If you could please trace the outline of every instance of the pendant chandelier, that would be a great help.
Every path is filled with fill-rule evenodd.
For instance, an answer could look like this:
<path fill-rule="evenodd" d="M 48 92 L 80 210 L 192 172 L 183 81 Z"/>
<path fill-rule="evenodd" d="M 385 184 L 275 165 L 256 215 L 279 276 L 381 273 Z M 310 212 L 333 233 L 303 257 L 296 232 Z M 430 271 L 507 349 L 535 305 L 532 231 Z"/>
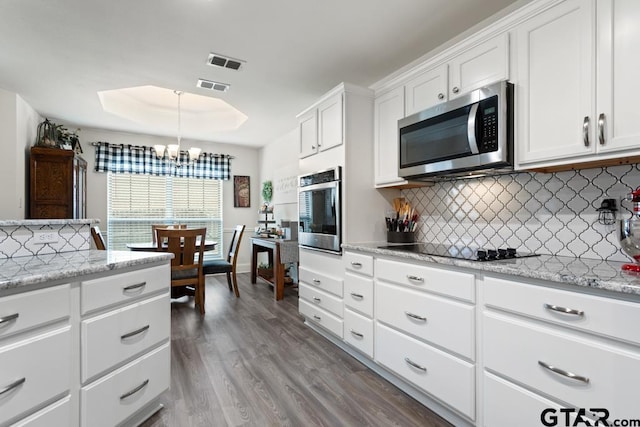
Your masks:
<path fill-rule="evenodd" d="M 181 166 L 180 158 L 181 148 L 180 150 L 181 142 L 181 97 L 184 92 L 175 90 L 174 91 L 178 98 L 178 121 L 177 144 L 170 144 L 165 147 L 165 145 L 159 144 L 153 146 L 157 156 L 160 159 L 164 157 L 175 163 L 177 167 Z M 193 147 L 187 150 L 190 162 L 197 161 L 201 152 L 201 148 Z"/>

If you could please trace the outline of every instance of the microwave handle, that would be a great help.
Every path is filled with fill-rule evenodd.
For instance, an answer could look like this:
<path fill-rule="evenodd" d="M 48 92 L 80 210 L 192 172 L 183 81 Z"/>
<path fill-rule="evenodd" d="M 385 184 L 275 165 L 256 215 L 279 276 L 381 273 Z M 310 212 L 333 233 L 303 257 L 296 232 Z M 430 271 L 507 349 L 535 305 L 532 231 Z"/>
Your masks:
<path fill-rule="evenodd" d="M 478 154 L 479 152 L 476 136 L 476 120 L 478 107 L 479 103 L 474 103 L 471 107 L 469 113 L 467 125 L 467 132 L 469 147 L 472 154 Z"/>

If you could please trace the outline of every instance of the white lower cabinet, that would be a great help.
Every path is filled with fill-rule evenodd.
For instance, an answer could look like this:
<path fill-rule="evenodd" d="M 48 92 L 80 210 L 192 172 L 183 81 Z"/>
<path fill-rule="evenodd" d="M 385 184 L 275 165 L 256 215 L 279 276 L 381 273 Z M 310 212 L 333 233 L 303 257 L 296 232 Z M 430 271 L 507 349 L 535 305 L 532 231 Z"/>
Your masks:
<path fill-rule="evenodd" d="M 303 299 L 299 299 L 299 312 L 309 320 L 341 338 L 343 337 L 343 319 L 340 318 L 322 309 L 315 306 Z"/>
<path fill-rule="evenodd" d="M 82 425 L 94 427 L 113 426 L 118 424 L 149 403 L 161 393 L 169 388 L 170 345 L 167 343 L 151 352 L 81 389 L 81 403 Z"/>
<path fill-rule="evenodd" d="M 475 368 L 474 364 L 466 362 L 446 352 L 441 351 L 377 322 L 375 334 L 375 347 L 376 361 L 383 365 L 444 403 L 452 407 L 471 419 L 475 419 Z"/>
<path fill-rule="evenodd" d="M 374 325 L 373 320 L 369 318 L 348 309 L 346 309 L 344 317 L 344 338 L 347 343 L 366 355 L 372 359 L 374 355 Z"/>
<path fill-rule="evenodd" d="M 61 427 L 74 425 L 72 422 L 70 396 L 67 396 L 32 415 L 12 425 L 12 427 L 50 427 L 61 426 Z"/>

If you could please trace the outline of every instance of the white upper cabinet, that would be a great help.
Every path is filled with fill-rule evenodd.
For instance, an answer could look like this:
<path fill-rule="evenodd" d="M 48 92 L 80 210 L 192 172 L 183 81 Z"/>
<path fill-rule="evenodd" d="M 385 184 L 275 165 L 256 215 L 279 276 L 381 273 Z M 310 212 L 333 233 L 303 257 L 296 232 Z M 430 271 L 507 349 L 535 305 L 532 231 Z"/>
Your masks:
<path fill-rule="evenodd" d="M 503 80 L 509 79 L 509 34 L 505 32 L 459 54 L 449 61 L 449 100 L 484 86 Z"/>
<path fill-rule="evenodd" d="M 637 105 L 638 94 L 640 94 L 640 80 L 637 73 L 640 68 L 640 2 L 636 0 L 598 0 L 597 5 L 598 26 L 597 31 L 597 116 L 593 119 L 598 121 L 597 136 L 598 150 L 602 153 L 640 147 L 640 109 Z"/>
<path fill-rule="evenodd" d="M 343 93 L 338 93 L 321 103 L 318 107 L 318 150 L 323 151 L 333 147 L 341 145 L 343 141 Z"/>
<path fill-rule="evenodd" d="M 594 78 L 594 2 L 590 0 L 568 0 L 533 17 L 518 27 L 516 31 L 518 66 L 518 80 L 516 96 L 516 116 L 518 120 L 516 144 L 519 150 L 518 163 L 522 164 L 573 156 L 588 155 L 595 152 L 592 128 L 594 124 L 592 114 L 595 105 Z"/>
<path fill-rule="evenodd" d="M 603 0 L 596 2 L 592 0 L 566 0 L 525 22 L 517 28 L 518 81 L 517 102 L 517 164 L 519 168 L 532 167 L 560 167 L 596 161 L 640 155 L 640 110 L 636 106 L 635 100 L 640 89 L 640 82 L 636 76 L 640 60 L 637 47 L 640 40 L 640 2 L 632 0 Z"/>
<path fill-rule="evenodd" d="M 406 181 L 398 176 L 399 155 L 398 148 L 398 120 L 402 119 L 405 115 L 405 104 L 404 87 L 400 86 L 376 98 L 374 102 L 374 120 L 375 182 L 375 186 L 399 185 L 406 184 Z"/>
<path fill-rule="evenodd" d="M 406 116 L 408 116 L 438 104 L 447 100 L 448 88 L 448 67 L 446 64 L 432 69 L 430 69 L 418 75 L 405 84 L 406 99 L 405 100 L 405 110 Z"/>
<path fill-rule="evenodd" d="M 343 93 L 339 92 L 325 99 L 315 106 L 298 115 L 298 120 L 299 124 L 298 128 L 300 145 L 300 158 L 306 157 L 342 144 L 344 139 L 343 118 Z"/>

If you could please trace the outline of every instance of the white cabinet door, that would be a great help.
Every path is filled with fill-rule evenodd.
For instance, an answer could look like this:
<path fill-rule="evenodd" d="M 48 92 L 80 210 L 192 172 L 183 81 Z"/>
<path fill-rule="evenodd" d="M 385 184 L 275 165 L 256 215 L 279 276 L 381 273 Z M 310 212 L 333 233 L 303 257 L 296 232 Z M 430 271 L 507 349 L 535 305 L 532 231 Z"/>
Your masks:
<path fill-rule="evenodd" d="M 374 139 L 375 161 L 375 183 L 377 186 L 392 185 L 407 182 L 398 176 L 399 155 L 398 148 L 398 120 L 404 118 L 405 106 L 404 87 L 399 87 L 376 98 L 374 102 Z"/>
<path fill-rule="evenodd" d="M 638 46 L 640 39 L 640 2 L 636 0 L 602 0 L 597 3 L 598 28 L 597 97 L 598 102 L 597 115 L 593 120 L 598 120 L 596 140 L 599 152 L 607 152 L 640 147 L 640 110 L 637 106 L 638 93 L 640 93 L 640 79 L 638 79 L 638 70 L 640 66 L 640 50 Z"/>
<path fill-rule="evenodd" d="M 314 154 L 317 152 L 318 136 L 318 131 L 317 110 L 313 109 L 299 118 L 299 126 L 298 124 L 300 159 Z"/>
<path fill-rule="evenodd" d="M 567 0 L 521 24 L 516 30 L 518 63 L 518 80 L 516 90 L 516 101 L 518 164 L 525 164 L 540 161 L 588 155 L 596 152 L 592 129 L 595 124 L 592 115 L 595 107 L 594 62 L 594 0 Z"/>
<path fill-rule="evenodd" d="M 447 76 L 447 72 L 448 66 L 445 64 L 436 68 L 425 71 L 406 83 L 405 88 L 406 93 L 405 106 L 406 116 L 410 115 L 431 107 L 447 100 L 447 89 L 448 85 Z"/>
<path fill-rule="evenodd" d="M 329 98 L 320 104 L 317 109 L 318 131 L 318 150 L 323 151 L 333 147 L 343 144 L 343 94 L 339 93 Z"/>
<path fill-rule="evenodd" d="M 452 99 L 463 94 L 501 80 L 507 80 L 509 77 L 509 33 L 504 33 L 463 52 L 451 60 L 449 64 L 449 98 Z"/>

